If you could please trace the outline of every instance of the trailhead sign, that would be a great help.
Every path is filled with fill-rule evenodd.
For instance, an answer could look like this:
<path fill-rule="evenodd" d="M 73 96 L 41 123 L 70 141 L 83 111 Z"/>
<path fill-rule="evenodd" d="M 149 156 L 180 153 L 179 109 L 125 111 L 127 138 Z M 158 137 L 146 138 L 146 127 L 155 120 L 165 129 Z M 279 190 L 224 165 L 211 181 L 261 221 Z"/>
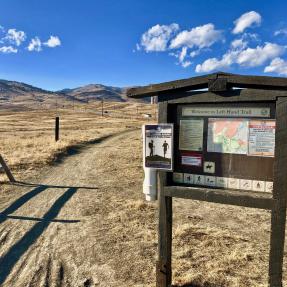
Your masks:
<path fill-rule="evenodd" d="M 172 244 L 173 198 L 190 199 L 220 204 L 236 206 L 269 210 L 271 215 L 268 282 L 268 287 L 282 287 L 283 266 L 287 203 L 287 163 L 287 78 L 230 74 L 219 72 L 213 74 L 151 85 L 145 87 L 133 88 L 128 91 L 128 97 L 137 98 L 158 96 L 158 127 L 150 127 L 146 128 L 145 155 L 146 166 L 162 167 L 169 164 L 164 162 L 167 158 L 171 157 L 172 172 L 160 171 L 158 177 L 159 213 L 158 253 L 156 287 L 170 287 L 172 283 Z M 166 148 L 163 155 L 163 139 L 159 127 L 165 124 L 174 125 L 174 138 L 170 137 L 170 142 L 166 139 L 168 146 L 174 145 L 174 150 Z"/>
<path fill-rule="evenodd" d="M 144 132 L 144 155 L 145 167 L 156 169 L 162 169 L 171 171 L 173 168 L 173 161 L 172 157 L 173 153 L 173 124 L 162 124 L 160 125 L 147 125 L 143 126 Z"/>

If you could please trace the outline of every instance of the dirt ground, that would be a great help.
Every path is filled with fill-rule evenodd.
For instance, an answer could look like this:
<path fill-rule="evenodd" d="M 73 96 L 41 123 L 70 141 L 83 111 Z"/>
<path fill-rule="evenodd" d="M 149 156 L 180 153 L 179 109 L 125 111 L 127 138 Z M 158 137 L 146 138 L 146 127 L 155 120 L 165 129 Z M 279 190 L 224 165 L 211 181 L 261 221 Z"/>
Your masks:
<path fill-rule="evenodd" d="M 41 171 L 39 175 L 28 178 L 12 187 L 2 183 L 5 188 L 0 190 L 0 286 L 5 287 L 91 286 L 150 286 L 155 286 L 155 265 L 157 258 L 157 203 L 146 203 L 142 191 L 142 146 L 140 129 L 132 130 L 125 128 L 116 134 L 104 135 L 93 142 L 71 150 L 68 156 Z M 250 287 L 267 286 L 268 257 L 270 213 L 265 211 L 205 203 L 194 201 L 175 199 L 174 204 L 173 256 L 173 282 L 175 286 L 191 283 L 187 286 Z M 283 282 L 287 283 L 286 275 Z"/>

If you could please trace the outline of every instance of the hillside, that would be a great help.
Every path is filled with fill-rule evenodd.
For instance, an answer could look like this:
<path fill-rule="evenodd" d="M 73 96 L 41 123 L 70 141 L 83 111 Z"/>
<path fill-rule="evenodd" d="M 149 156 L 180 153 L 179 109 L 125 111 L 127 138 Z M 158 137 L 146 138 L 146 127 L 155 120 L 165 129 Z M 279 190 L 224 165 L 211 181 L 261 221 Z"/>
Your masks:
<path fill-rule="evenodd" d="M 66 89 L 54 92 L 42 89 L 34 86 L 19 82 L 4 80 L 0 80 L 0 109 L 7 108 L 12 108 L 16 110 L 21 109 L 32 109 L 36 107 L 51 108 L 58 106 L 64 106 L 76 103 L 86 103 L 100 100 L 122 102 L 130 101 L 126 95 L 127 88 L 112 87 L 99 84 L 92 84 L 77 88 L 71 89 Z"/>
<path fill-rule="evenodd" d="M 70 96 L 78 100 L 83 101 L 91 101 L 103 99 L 106 101 L 117 101 L 124 102 L 128 100 L 126 96 L 126 88 L 122 88 L 102 85 L 100 84 L 92 84 L 84 86 L 73 89 L 65 89 L 57 92 L 61 94 Z"/>

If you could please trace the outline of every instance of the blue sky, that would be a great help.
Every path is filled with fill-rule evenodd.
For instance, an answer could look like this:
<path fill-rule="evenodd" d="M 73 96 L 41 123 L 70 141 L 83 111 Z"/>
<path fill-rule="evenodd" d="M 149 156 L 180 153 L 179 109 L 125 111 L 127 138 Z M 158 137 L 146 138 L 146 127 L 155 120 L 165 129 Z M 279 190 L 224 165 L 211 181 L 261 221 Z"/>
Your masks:
<path fill-rule="evenodd" d="M 123 86 L 142 85 L 190 77 L 219 70 L 233 73 L 281 76 L 287 76 L 287 1 L 280 1 L 204 0 L 134 1 L 60 0 L 1 0 L 0 21 L 0 78 L 25 82 L 40 87 L 53 90 L 75 87 L 91 83 L 101 83 L 106 85 Z"/>

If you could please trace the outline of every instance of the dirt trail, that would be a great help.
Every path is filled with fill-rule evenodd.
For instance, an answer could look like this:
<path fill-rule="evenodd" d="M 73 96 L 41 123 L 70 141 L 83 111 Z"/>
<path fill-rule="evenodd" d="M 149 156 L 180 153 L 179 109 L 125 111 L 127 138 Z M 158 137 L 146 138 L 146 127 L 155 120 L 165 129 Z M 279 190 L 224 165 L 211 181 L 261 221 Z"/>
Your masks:
<path fill-rule="evenodd" d="M 0 255 L 0 286 L 6 287 L 33 286 L 128 286 L 127 282 L 134 277 L 127 274 L 132 270 L 121 270 L 122 274 L 117 274 L 115 267 L 119 262 L 122 252 L 125 252 L 125 234 L 112 229 L 120 225 L 124 225 L 122 209 L 130 203 L 124 197 L 126 189 L 132 190 L 128 194 L 140 188 L 141 178 L 132 180 L 124 169 L 128 164 L 138 171 L 142 170 L 137 160 L 130 162 L 131 157 L 124 149 L 133 150 L 132 143 L 139 140 L 140 131 L 129 131 L 100 141 L 65 159 L 60 163 L 50 168 L 37 184 L 25 183 L 14 186 L 12 191 L 0 203 Z M 136 149 L 134 157 L 140 156 Z M 114 233 L 118 233 L 118 238 L 114 237 Z M 145 286 L 140 284 L 136 286 Z"/>

